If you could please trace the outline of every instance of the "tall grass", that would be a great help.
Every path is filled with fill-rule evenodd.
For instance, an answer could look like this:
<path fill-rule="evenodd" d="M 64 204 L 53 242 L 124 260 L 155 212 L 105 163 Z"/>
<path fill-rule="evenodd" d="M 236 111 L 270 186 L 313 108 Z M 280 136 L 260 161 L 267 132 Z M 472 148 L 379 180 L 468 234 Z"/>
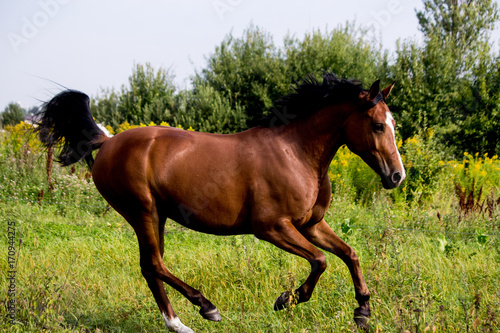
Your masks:
<path fill-rule="evenodd" d="M 332 163 L 329 174 L 333 185 L 332 204 L 325 218 L 334 230 L 356 250 L 371 293 L 371 331 L 378 332 L 496 332 L 500 324 L 500 208 L 494 203 L 491 215 L 486 209 L 462 212 L 456 185 L 481 202 L 499 198 L 500 175 L 498 158 L 468 154 L 456 159 L 447 159 L 434 149 L 431 140 L 417 137 L 400 143 L 409 177 L 400 189 L 390 192 L 380 189 L 379 178 L 354 155 L 342 148 Z M 0 260 L 0 332 L 164 332 L 165 328 L 154 300 L 140 272 L 137 240 L 131 228 L 115 211 L 109 211 L 82 165 L 65 169 L 54 165 L 51 171 L 52 185 L 47 184 L 46 154 L 37 148 L 36 142 L 19 141 L 13 128 L 2 137 L 0 164 L 0 219 L 4 236 L 0 241 L 0 249 L 8 250 L 7 224 L 15 221 L 16 265 L 16 320 L 13 326 L 7 316 L 8 260 Z M 219 308 L 224 320 L 218 323 L 203 320 L 195 307 L 172 288 L 166 287 L 174 308 L 183 322 L 198 332 L 357 332 L 352 316 L 356 304 L 351 278 L 345 265 L 333 255 L 327 255 L 328 267 L 309 302 L 280 312 L 273 312 L 274 299 L 282 292 L 302 283 L 309 271 L 308 263 L 252 236 L 219 237 L 192 232 L 168 220 L 166 228 L 164 262 L 174 274 L 202 292 Z"/>

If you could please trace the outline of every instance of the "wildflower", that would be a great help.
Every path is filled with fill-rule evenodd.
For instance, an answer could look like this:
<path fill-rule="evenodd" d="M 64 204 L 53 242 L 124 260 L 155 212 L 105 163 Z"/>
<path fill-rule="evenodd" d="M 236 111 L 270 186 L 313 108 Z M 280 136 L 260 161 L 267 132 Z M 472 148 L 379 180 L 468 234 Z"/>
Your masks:
<path fill-rule="evenodd" d="M 115 132 L 111 126 L 109 125 L 105 126 L 105 127 L 112 136 L 113 134 L 114 136 Z"/>

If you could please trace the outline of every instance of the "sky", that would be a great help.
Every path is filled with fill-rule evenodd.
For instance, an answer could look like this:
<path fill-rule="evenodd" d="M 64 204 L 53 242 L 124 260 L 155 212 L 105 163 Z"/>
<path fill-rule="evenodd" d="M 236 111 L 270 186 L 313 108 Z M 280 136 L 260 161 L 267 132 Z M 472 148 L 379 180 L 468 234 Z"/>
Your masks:
<path fill-rule="evenodd" d="M 96 97 L 103 88 L 118 88 L 126 84 L 135 64 L 150 63 L 155 69 L 162 68 L 170 69 L 175 76 L 176 85 L 181 89 L 189 86 L 189 77 L 206 66 L 207 58 L 229 33 L 239 38 L 251 24 L 271 34 L 276 45 L 281 45 L 285 35 L 293 35 L 300 39 L 308 32 L 335 28 L 348 22 L 355 22 L 359 26 L 371 27 L 385 49 L 394 50 L 398 39 L 421 39 L 414 8 L 422 9 L 422 0 L 266 0 L 92 0 L 0 0 L 0 112 L 11 102 L 17 102 L 27 109 L 48 100 L 62 89 L 60 85 L 81 91 Z M 498 26 L 492 37 L 497 44 L 500 40 L 500 31 Z"/>

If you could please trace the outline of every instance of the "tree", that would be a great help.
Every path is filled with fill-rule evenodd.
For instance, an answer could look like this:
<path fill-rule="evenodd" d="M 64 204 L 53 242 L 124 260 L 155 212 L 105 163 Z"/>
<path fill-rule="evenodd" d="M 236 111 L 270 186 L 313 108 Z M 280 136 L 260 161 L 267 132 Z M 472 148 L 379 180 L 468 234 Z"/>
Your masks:
<path fill-rule="evenodd" d="M 231 105 L 230 100 L 211 86 L 205 83 L 197 83 L 193 90 L 180 93 L 178 96 L 181 101 L 177 104 L 182 106 L 174 116 L 172 121 L 176 125 L 180 125 L 184 128 L 192 128 L 199 131 L 217 133 L 232 133 L 241 131 L 247 128 L 247 116 L 243 108 L 239 104 Z"/>
<path fill-rule="evenodd" d="M 129 89 L 122 88 L 122 92 L 118 109 L 121 113 L 126 114 L 126 120 L 135 124 L 142 122 L 148 123 L 152 121 L 156 123 L 170 120 L 172 110 L 175 108 L 175 98 L 174 100 L 175 87 L 173 83 L 174 76 L 168 71 L 161 68 L 155 71 L 148 62 L 145 66 L 138 64 L 134 69 L 132 74 L 129 78 Z"/>
<path fill-rule="evenodd" d="M 148 63 L 145 65 L 137 64 L 133 69 L 132 74 L 129 78 L 129 87 L 122 86 L 120 95 L 113 90 L 103 90 L 103 96 L 95 98 L 92 104 L 92 111 L 96 120 L 115 127 L 127 120 L 131 124 L 149 123 L 154 122 L 158 124 L 164 121 L 168 122 L 172 120 L 172 113 L 176 107 L 174 76 L 168 71 L 161 68 L 156 70 Z"/>
<path fill-rule="evenodd" d="M 251 126 L 268 114 L 274 103 L 278 98 L 290 92 L 290 87 L 311 73 L 321 79 L 323 70 L 330 70 L 342 77 L 359 79 L 368 82 L 385 75 L 387 59 L 366 36 L 366 31 L 356 28 L 351 23 L 324 33 L 319 30 L 305 36 L 302 40 L 292 36 L 285 39 L 283 48 L 276 47 L 271 36 L 258 28 L 250 27 L 240 39 L 229 35 L 208 59 L 208 66 L 199 73 L 193 84 L 195 92 L 198 85 L 208 85 L 223 98 L 226 98 L 233 111 L 242 107 L 246 115 L 247 126 Z"/>
<path fill-rule="evenodd" d="M 254 27 L 252 27 L 245 31 L 242 38 L 236 38 L 230 34 L 223 41 L 220 46 L 216 47 L 214 54 L 209 57 L 207 67 L 201 71 L 193 81 L 194 93 L 205 91 L 205 86 L 208 85 L 223 98 L 225 98 L 233 110 L 240 108 L 245 109 L 247 126 L 252 126 L 258 120 L 263 117 L 272 106 L 275 99 L 288 90 L 291 80 L 285 76 L 284 62 L 279 49 L 275 47 L 270 35 Z"/>
<path fill-rule="evenodd" d="M 470 53 L 475 51 L 480 44 L 488 44 L 489 32 L 493 30 L 495 23 L 499 20 L 498 8 L 497 4 L 492 0 L 424 0 L 424 9 L 416 13 L 419 22 L 420 28 L 426 38 L 431 38 L 431 36 L 435 36 L 444 41 L 455 44 L 458 51 L 462 52 L 456 56 L 467 57 Z"/>
<path fill-rule="evenodd" d="M 1 116 L 1 123 L 3 127 L 10 125 L 13 126 L 24 120 L 25 116 L 26 116 L 26 112 L 19 104 L 11 102 L 12 103 L 9 103 L 7 107 L 6 106 Z"/>
<path fill-rule="evenodd" d="M 427 128 L 433 127 L 439 140 L 455 152 L 476 150 L 482 152 L 496 153 L 496 141 L 490 143 L 492 131 L 500 131 L 499 128 L 489 126 L 495 124 L 494 118 L 497 111 L 498 91 L 498 78 L 495 74 L 496 60 L 492 53 L 489 38 L 490 31 L 499 18 L 497 4 L 490 0 L 424 0 L 424 9 L 417 12 L 420 28 L 425 37 L 423 46 L 411 41 L 398 44 L 395 63 L 392 72 L 397 82 L 393 95 L 392 106 L 400 121 L 400 130 L 404 138 L 420 133 L 425 133 Z M 493 119 L 487 126 L 482 122 L 487 119 Z"/>
<path fill-rule="evenodd" d="M 346 23 L 346 26 L 340 26 L 330 31 L 322 32 L 318 30 L 305 35 L 302 40 L 295 37 L 287 37 L 285 41 L 286 63 L 287 75 L 292 77 L 292 81 L 297 81 L 310 74 L 321 77 L 323 71 L 332 71 L 340 77 L 350 79 L 356 79 L 369 84 L 375 80 L 385 78 L 387 70 L 387 55 L 382 53 L 376 42 L 369 37 L 367 30 L 356 28 L 354 24 Z"/>
<path fill-rule="evenodd" d="M 114 90 L 104 90 L 104 88 L 101 92 L 102 95 L 92 99 L 91 106 L 92 113 L 95 119 L 99 122 L 110 126 L 116 128 L 121 124 L 126 121 L 126 114 L 121 113 L 119 109 L 120 97 Z"/>

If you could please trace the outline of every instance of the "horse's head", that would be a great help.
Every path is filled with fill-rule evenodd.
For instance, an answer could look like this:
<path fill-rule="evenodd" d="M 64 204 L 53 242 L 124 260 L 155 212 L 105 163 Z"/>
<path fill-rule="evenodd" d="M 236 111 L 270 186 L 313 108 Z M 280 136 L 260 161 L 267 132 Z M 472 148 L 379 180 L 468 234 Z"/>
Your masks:
<path fill-rule="evenodd" d="M 376 81 L 372 86 L 369 92 L 363 92 L 360 96 L 360 103 L 357 110 L 347 119 L 344 129 L 345 141 L 349 149 L 358 155 L 376 172 L 380 175 L 384 188 L 391 189 L 399 186 L 405 178 L 406 174 L 395 140 L 395 122 L 385 101 L 395 83 L 380 91 L 379 81 Z"/>

